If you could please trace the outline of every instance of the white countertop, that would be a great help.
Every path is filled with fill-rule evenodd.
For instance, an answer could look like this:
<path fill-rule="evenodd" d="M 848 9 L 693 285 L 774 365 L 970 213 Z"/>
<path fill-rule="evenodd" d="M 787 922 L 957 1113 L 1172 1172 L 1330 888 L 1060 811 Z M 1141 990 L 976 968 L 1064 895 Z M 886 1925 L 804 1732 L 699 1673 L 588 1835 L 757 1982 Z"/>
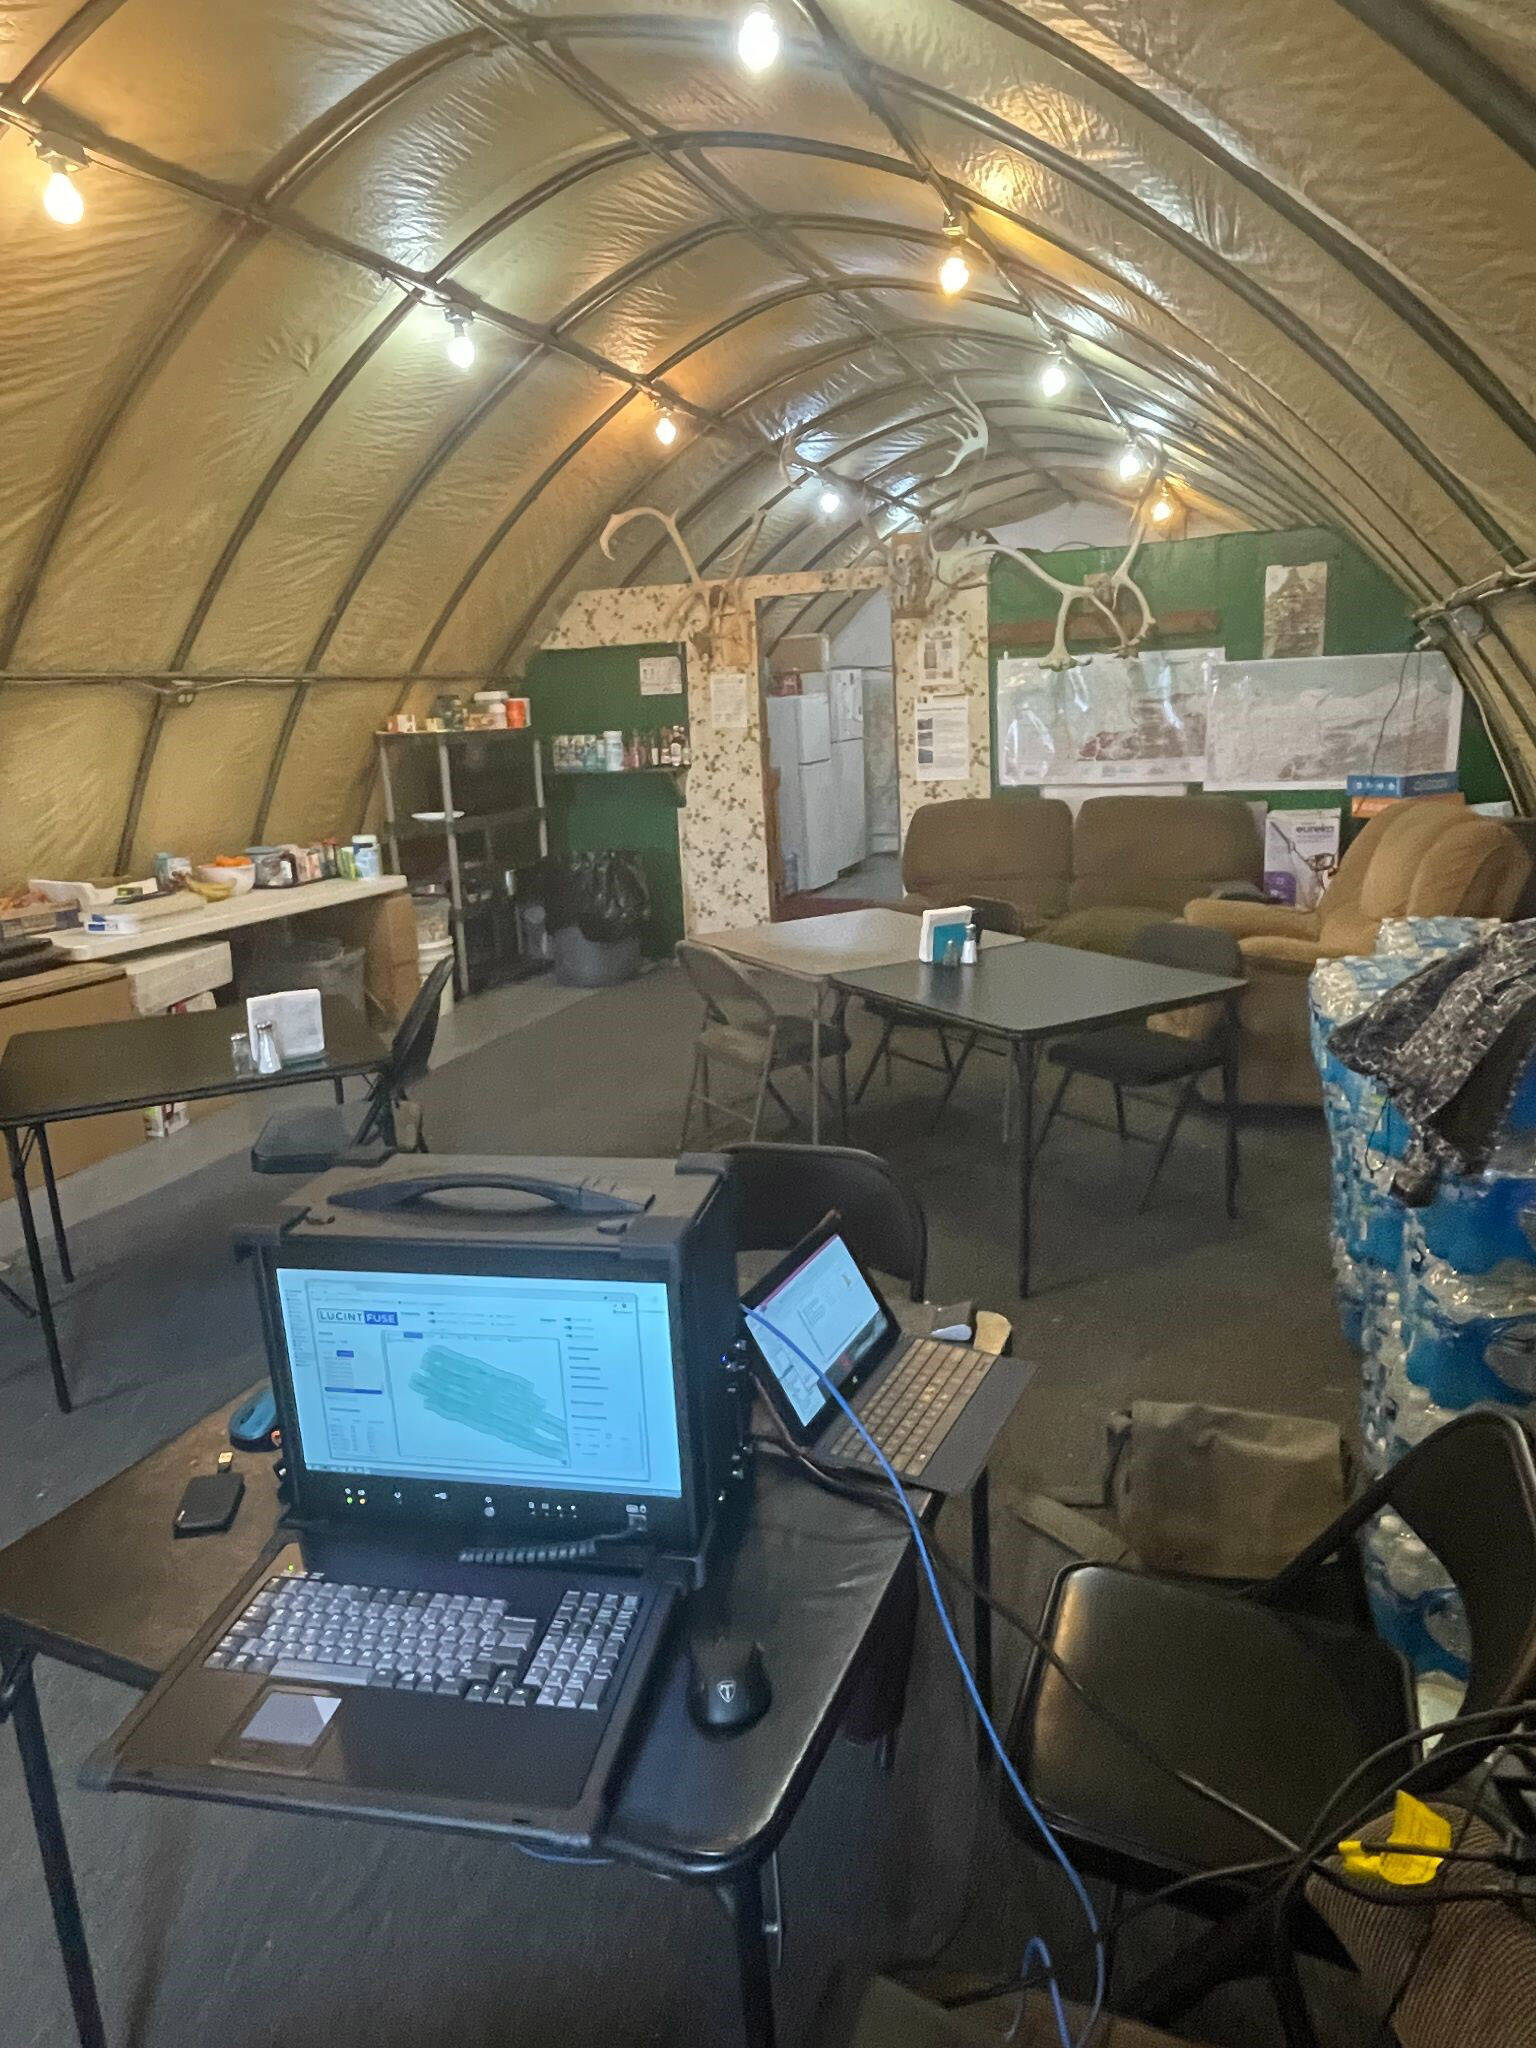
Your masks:
<path fill-rule="evenodd" d="M 337 879 L 266 890 L 256 889 L 187 913 L 157 917 L 142 932 L 93 936 L 80 929 L 50 934 L 59 953 L 71 961 L 97 961 L 168 948 L 276 920 L 331 909 L 401 891 L 408 886 L 404 875 L 390 875 L 360 880 Z"/>

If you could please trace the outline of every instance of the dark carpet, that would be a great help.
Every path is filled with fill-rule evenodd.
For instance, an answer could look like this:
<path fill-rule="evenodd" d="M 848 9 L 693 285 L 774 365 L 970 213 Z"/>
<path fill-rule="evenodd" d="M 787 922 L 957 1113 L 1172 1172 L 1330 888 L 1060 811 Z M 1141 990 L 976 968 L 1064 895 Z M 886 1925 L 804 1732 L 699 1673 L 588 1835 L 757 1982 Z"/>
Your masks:
<path fill-rule="evenodd" d="M 43 1666 L 40 1682 L 113 2044 L 175 2048 L 216 2039 L 232 2048 L 368 2048 L 736 2042 L 730 1933 L 713 1899 L 622 1870 L 544 1867 L 506 1849 L 357 1824 L 305 1822 L 76 1790 L 73 1771 L 133 1702 L 121 1687 Z M 1348 1420 L 1355 1369 L 1333 1320 L 1325 1246 L 1326 1156 L 1320 1124 L 1306 1116 L 1257 1117 L 1245 1131 L 1242 1219 L 1224 1219 L 1216 1119 L 1192 1117 L 1147 1214 L 1135 1211 L 1150 1152 L 1082 1122 L 1057 1122 L 1039 1172 L 1035 1299 L 1014 1298 L 1014 1168 L 999 1144 L 1000 1064 L 977 1056 L 947 1118 L 931 1133 L 932 1078 L 898 1066 L 892 1090 L 877 1078 L 855 1118 L 854 1141 L 887 1154 L 916 1187 L 931 1217 L 931 1294 L 976 1299 L 1015 1316 L 1017 1350 L 1040 1369 L 994 1467 L 998 1591 L 1037 1607 L 1052 1557 L 1020 1528 L 1008 1502 L 1035 1486 L 1088 1488 L 1102 1473 L 1105 1417 L 1133 1396 L 1196 1397 Z M 32 1327 L 0 1310 L 0 1538 L 31 1526 L 238 1390 L 262 1369 L 249 1281 L 226 1254 L 231 1225 L 274 1199 L 237 1157 L 76 1231 L 79 1271 L 60 1318 L 81 1406 L 72 1418 L 55 1414 Z M 783 2042 L 806 2040 L 834 1969 L 930 1949 L 972 1908 L 946 1966 L 1006 1969 L 1039 1926 L 1064 1952 L 1079 1934 L 1059 1885 L 998 1820 L 995 1790 L 975 1785 L 957 1678 L 926 1626 L 893 1779 L 883 1780 L 866 1750 L 836 1744 L 785 1844 L 787 1947 L 777 1993 Z M 673 970 L 591 998 L 434 1073 L 421 1094 L 435 1150 L 668 1154 L 675 1150 L 696 1008 Z M 63 2048 L 73 2038 L 13 1753 L 0 1741 L 0 2032 L 8 2048 Z M 1261 2001 L 1235 1991 L 1201 2009 L 1199 2039 L 1261 2045 L 1275 2037 Z M 1329 2040 L 1355 2041 L 1342 1979 L 1330 1973 L 1321 2002 Z M 1191 1923 L 1149 1914 L 1132 1962 Z M 1016 1681 L 1021 1658 L 1006 1644 L 1001 1698 Z M 1135 1103 L 1133 1121 L 1152 1130 L 1162 1109 Z M 1100 1117 L 1109 1106 L 1084 1085 L 1082 1107 Z"/>

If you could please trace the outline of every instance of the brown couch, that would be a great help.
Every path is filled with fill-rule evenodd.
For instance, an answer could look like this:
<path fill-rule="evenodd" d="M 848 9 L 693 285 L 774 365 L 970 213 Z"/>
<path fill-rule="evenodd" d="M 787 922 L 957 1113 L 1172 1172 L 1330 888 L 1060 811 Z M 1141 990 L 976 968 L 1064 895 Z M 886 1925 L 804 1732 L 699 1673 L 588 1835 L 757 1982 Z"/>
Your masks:
<path fill-rule="evenodd" d="M 1015 799 L 962 799 L 923 805 L 913 815 L 902 851 L 902 882 L 907 893 L 904 908 L 939 907 L 980 897 L 1007 903 L 1017 911 L 1021 930 L 1032 934 L 1068 907 L 1073 828 L 1071 810 L 1061 799 L 1030 797 Z"/>
<path fill-rule="evenodd" d="M 1247 803 L 1236 797 L 1107 795 L 1083 801 L 1075 821 L 1063 800 L 1046 797 L 967 799 L 923 805 L 911 819 L 901 861 L 908 909 L 986 898 L 1008 902 L 1018 912 L 1021 931 L 1087 950 L 1123 952 L 1146 922 L 1181 915 L 1185 902 L 1226 882 L 1259 882 L 1261 855 L 1258 832 Z"/>
<path fill-rule="evenodd" d="M 1140 929 L 1160 917 L 1180 917 L 1187 901 L 1228 883 L 1260 883 L 1262 844 L 1252 809 L 1243 798 L 1225 795 L 1168 796 L 1106 795 L 1085 800 L 1078 810 L 1072 834 L 1072 875 L 1066 911 L 1042 935 L 1054 943 L 1107 953 L 1127 953 Z"/>
<path fill-rule="evenodd" d="M 1316 910 L 1303 912 L 1277 905 L 1215 899 L 1190 901 L 1184 915 L 1192 922 L 1227 930 L 1238 937 L 1249 984 L 1239 1007 L 1242 1038 L 1240 1077 L 1243 1100 L 1272 1103 L 1311 1103 L 1319 1100 L 1319 1082 L 1308 1039 L 1307 979 L 1319 959 L 1373 953 L 1381 920 L 1387 917 L 1457 915 L 1507 917 L 1532 878 L 1532 859 L 1515 834 L 1499 823 L 1468 811 L 1459 796 L 1396 803 L 1374 817 L 1354 839 Z"/>

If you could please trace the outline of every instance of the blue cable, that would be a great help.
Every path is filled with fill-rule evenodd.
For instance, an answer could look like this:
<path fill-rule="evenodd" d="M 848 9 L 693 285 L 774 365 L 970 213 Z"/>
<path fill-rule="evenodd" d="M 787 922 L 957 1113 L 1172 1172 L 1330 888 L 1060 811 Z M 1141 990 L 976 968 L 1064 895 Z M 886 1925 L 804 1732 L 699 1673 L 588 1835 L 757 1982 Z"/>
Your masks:
<path fill-rule="evenodd" d="M 1050 1955 L 1043 1941 L 1036 1935 L 1027 1943 L 1021 1959 L 1019 1974 L 1021 1978 L 1027 1975 L 1033 1960 L 1037 1955 L 1048 1974 L 1047 1984 L 1058 2034 L 1064 2048 L 1071 2048 L 1071 2039 L 1060 1990 Z M 1028 1997 L 1027 1989 L 1020 1992 L 1013 2019 L 1003 2038 L 1005 2042 L 1011 2042 L 1016 2038 L 1025 2013 Z"/>
<path fill-rule="evenodd" d="M 1063 2048 L 1086 2048 L 1096 2031 L 1106 1995 L 1106 1952 L 1100 1923 L 1085 1884 L 1021 1780 L 982 1701 L 977 1683 L 953 1629 L 918 1517 L 894 1468 L 835 1384 L 796 1343 L 757 1309 L 745 1308 L 746 1317 L 788 1348 L 815 1376 L 875 1458 L 882 1473 L 893 1490 L 907 1520 L 946 1641 L 958 1667 L 969 1698 L 1011 1788 L 1075 1891 L 1095 1947 L 1095 1990 L 1088 2020 L 1076 2044 L 1072 2043 L 1056 1986 L 1054 1969 L 1043 1941 L 1033 1940 L 1051 1973 L 1049 1980 Z"/>

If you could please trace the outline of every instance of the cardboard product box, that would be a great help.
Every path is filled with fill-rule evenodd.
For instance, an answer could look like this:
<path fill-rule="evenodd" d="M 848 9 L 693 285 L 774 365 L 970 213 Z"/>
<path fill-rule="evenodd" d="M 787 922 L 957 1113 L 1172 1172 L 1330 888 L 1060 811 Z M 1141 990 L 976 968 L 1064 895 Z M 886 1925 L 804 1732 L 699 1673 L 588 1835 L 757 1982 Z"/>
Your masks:
<path fill-rule="evenodd" d="M 1270 900 L 1302 910 L 1314 910 L 1339 864 L 1341 822 L 1337 808 L 1310 810 L 1273 809 L 1266 820 L 1263 863 L 1263 885 Z"/>
<path fill-rule="evenodd" d="M 0 984 L 0 1051 L 13 1034 L 123 1020 L 133 1015 L 126 978 L 117 962 L 71 963 Z M 98 1117 L 57 1122 L 49 1126 L 50 1149 L 58 1179 L 139 1143 L 142 1136 L 141 1120 L 135 1112 L 125 1111 Z M 34 1157 L 29 1168 L 29 1184 L 41 1186 L 41 1163 Z"/>
<path fill-rule="evenodd" d="M 130 987 L 130 1000 L 136 1015 L 157 1015 L 182 1005 L 189 998 L 209 992 L 211 1008 L 211 992 L 227 985 L 234 978 L 229 941 L 219 940 L 125 958 L 121 964 Z"/>

